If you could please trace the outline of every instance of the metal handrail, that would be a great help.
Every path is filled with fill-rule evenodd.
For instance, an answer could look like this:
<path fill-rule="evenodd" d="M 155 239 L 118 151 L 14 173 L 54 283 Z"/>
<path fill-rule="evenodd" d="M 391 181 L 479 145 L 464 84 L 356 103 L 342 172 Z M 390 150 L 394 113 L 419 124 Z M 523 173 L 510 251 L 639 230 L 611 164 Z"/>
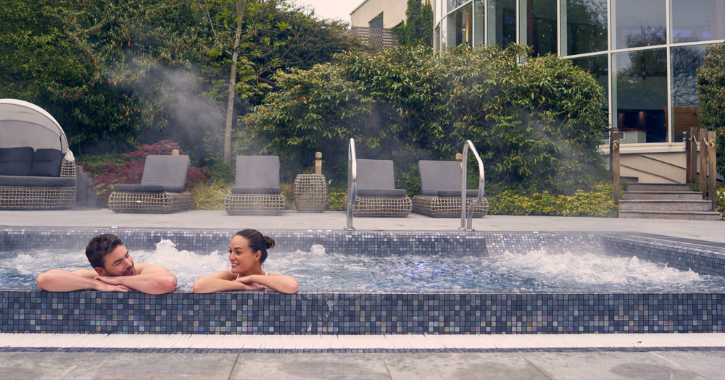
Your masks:
<path fill-rule="evenodd" d="M 466 140 L 463 150 L 463 154 L 461 170 L 462 177 L 461 184 L 461 226 L 460 228 L 466 231 L 473 231 L 472 226 L 472 219 L 474 207 L 482 202 L 484 194 L 484 167 L 481 159 L 474 145 L 470 140 Z M 466 201 L 467 179 L 467 158 L 469 146 L 478 162 L 479 172 L 479 178 L 478 195 L 476 199 L 472 201 L 468 209 L 467 224 L 466 223 Z"/>
<path fill-rule="evenodd" d="M 356 158 L 355 143 L 352 137 L 350 141 L 348 153 L 348 184 L 347 193 L 348 197 L 347 202 L 347 223 L 344 230 L 356 230 L 353 226 L 353 209 L 356 198 L 356 191 L 357 169 Z"/>

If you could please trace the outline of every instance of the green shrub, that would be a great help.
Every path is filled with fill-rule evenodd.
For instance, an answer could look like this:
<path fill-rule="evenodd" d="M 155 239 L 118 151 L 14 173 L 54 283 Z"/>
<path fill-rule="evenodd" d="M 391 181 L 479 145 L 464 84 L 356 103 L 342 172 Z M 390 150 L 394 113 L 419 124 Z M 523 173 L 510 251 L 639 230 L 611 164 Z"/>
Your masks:
<path fill-rule="evenodd" d="M 285 208 L 287 210 L 296 210 L 294 198 L 294 184 L 288 184 L 282 183 L 284 184 L 280 184 L 282 194 L 285 198 L 286 203 Z"/>
<path fill-rule="evenodd" d="M 588 193 L 578 189 L 573 196 L 560 195 L 556 196 L 546 192 L 535 194 L 529 197 L 516 194 L 511 191 L 505 191 L 497 195 L 488 198 L 491 215 L 538 215 L 561 216 L 583 216 L 618 217 L 618 206 L 614 204 L 612 184 L 600 184 L 595 186 Z"/>
<path fill-rule="evenodd" d="M 232 184 L 230 183 L 211 181 L 208 181 L 199 183 L 193 187 L 192 187 L 190 191 L 194 199 L 192 207 L 192 210 L 224 210 L 224 200 L 227 194 L 231 193 Z"/>
<path fill-rule="evenodd" d="M 247 128 L 236 133 L 236 148 L 246 154 L 272 154 L 280 156 L 283 180 L 290 181 L 312 160 L 317 150 L 325 157 L 324 173 L 334 186 L 341 187 L 346 184 L 348 140 L 355 137 L 358 157 L 395 160 L 397 187 L 416 195 L 417 161 L 423 159 L 452 160 L 467 138 L 475 144 L 485 165 L 488 188 L 496 192 L 511 190 L 517 193 L 573 194 L 575 189 L 587 189 L 606 177 L 605 161 L 598 150 L 602 132 L 609 123 L 601 105 L 606 104 L 604 92 L 591 75 L 564 59 L 551 55 L 526 59 L 526 64 L 520 64 L 530 51 L 526 46 L 511 44 L 505 51 L 493 45 L 470 48 L 461 47 L 434 54 L 430 49 L 398 47 L 374 54 L 345 53 L 338 55 L 336 64 L 315 65 L 311 70 L 292 70 L 275 76 L 279 91 L 269 94 L 262 105 L 244 118 Z M 470 156 L 469 174 L 478 171 Z"/>
<path fill-rule="evenodd" d="M 327 208 L 325 208 L 329 211 L 340 211 L 344 210 L 343 205 L 343 199 L 347 192 L 347 188 L 328 188 Z"/>
<path fill-rule="evenodd" d="M 697 92 L 700 103 L 698 111 L 698 117 L 701 127 L 716 131 L 717 135 L 716 140 L 717 173 L 725 173 L 725 44 L 715 44 L 707 47 L 704 59 L 704 65 L 697 70 Z"/>

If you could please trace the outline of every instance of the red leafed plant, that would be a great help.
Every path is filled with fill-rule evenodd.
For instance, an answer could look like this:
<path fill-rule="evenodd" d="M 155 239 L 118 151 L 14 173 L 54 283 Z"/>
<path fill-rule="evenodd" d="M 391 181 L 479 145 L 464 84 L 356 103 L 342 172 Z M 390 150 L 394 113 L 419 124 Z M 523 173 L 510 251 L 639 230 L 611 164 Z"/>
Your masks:
<path fill-rule="evenodd" d="M 121 155 L 127 158 L 131 158 L 131 160 L 118 163 L 107 160 L 103 163 L 92 167 L 88 165 L 84 164 L 84 171 L 96 174 L 92 178 L 93 184 L 97 186 L 97 199 L 101 206 L 107 207 L 108 198 L 116 184 L 139 184 L 141 181 L 146 156 L 153 155 L 170 155 L 174 149 L 178 149 L 180 154 L 185 154 L 176 142 L 167 140 L 163 140 L 151 145 L 145 144 L 141 146 L 136 151 Z M 206 171 L 190 165 L 187 175 L 185 189 L 188 190 L 198 183 L 206 181 L 207 175 Z"/>

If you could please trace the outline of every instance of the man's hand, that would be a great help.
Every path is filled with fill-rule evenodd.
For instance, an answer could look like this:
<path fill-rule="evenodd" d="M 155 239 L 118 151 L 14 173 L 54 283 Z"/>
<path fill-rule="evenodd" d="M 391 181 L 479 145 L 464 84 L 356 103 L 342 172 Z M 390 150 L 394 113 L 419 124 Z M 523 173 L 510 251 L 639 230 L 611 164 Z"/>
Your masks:
<path fill-rule="evenodd" d="M 130 289 L 125 286 L 121 285 L 116 285 L 103 282 L 104 281 L 97 280 L 97 285 L 95 286 L 95 290 L 100 291 L 126 292 L 128 292 Z"/>

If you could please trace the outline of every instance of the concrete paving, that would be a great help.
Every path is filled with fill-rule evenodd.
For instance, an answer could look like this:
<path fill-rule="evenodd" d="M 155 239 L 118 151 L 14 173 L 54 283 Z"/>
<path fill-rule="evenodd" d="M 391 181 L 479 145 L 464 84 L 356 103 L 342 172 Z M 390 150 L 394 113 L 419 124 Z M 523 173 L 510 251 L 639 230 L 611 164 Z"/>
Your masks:
<path fill-rule="evenodd" d="M 183 353 L 53 352 L 0 352 L 0 379 L 243 379 L 493 379 L 725 379 L 721 364 L 725 362 L 725 350 L 676 350 L 641 352 L 618 351 L 595 352 L 532 352 L 523 350 L 518 352 L 439 353 L 283 353 Z M 116 227 L 238 229 L 244 228 L 273 229 L 343 229 L 347 215 L 342 212 L 308 213 L 286 212 L 280 216 L 229 216 L 223 211 L 192 211 L 171 215 L 115 214 L 105 208 L 61 211 L 0 211 L 0 227 L 66 226 L 71 227 Z M 725 243 L 725 223 L 717 221 L 700 221 L 518 216 L 488 216 L 474 221 L 474 229 L 481 231 L 521 231 L 562 232 L 566 231 L 646 233 L 713 243 Z M 413 214 L 406 218 L 355 218 L 354 225 L 358 230 L 457 230 L 460 226 L 460 219 L 436 219 Z"/>
<path fill-rule="evenodd" d="M 115 353 L 93 352 L 63 353 L 33 352 L 0 352 L 0 378 L 21 380 L 26 379 L 253 379 L 259 380 L 332 379 L 397 380 L 420 379 L 575 379 L 606 380 L 631 379 L 724 379 L 720 365 L 725 361 L 725 351 L 674 352 L 670 351 L 652 351 L 648 352 L 502 352 L 480 353 L 311 353 L 280 354 L 266 353 Z"/>
<path fill-rule="evenodd" d="M 116 214 L 106 208 L 62 211 L 0 211 L 0 227 L 44 226 L 93 227 L 112 227 L 126 228 L 133 227 L 190 229 L 194 228 L 215 229 L 232 229 L 253 228 L 265 230 L 278 229 L 303 229 L 342 230 L 346 224 L 345 212 L 301 213 L 293 211 L 285 212 L 280 216 L 231 216 L 222 211 L 190 211 L 172 214 Z M 488 216 L 473 220 L 473 228 L 478 231 L 524 231 L 557 232 L 573 231 L 647 233 L 714 242 L 725 243 L 725 224 L 721 221 L 673 220 L 659 219 L 634 219 L 534 216 Z M 457 230 L 461 225 L 460 218 L 435 218 L 414 214 L 404 218 L 354 218 L 353 225 L 357 230 L 397 230 L 450 231 Z"/>

